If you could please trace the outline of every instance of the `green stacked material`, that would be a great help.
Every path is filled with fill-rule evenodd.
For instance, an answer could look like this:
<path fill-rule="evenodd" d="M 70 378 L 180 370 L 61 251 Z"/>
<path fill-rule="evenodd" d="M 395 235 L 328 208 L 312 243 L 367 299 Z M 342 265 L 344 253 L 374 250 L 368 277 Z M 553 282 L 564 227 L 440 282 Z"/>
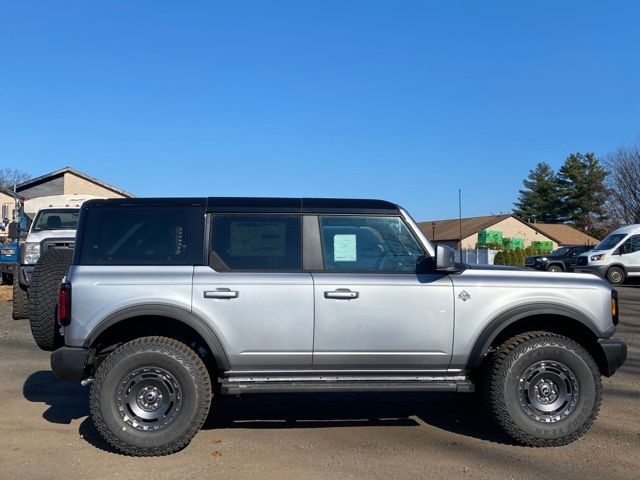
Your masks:
<path fill-rule="evenodd" d="M 502 242 L 504 249 L 508 250 L 523 249 L 524 247 L 524 240 L 520 238 L 512 237 L 508 238 L 504 238 Z"/>
<path fill-rule="evenodd" d="M 531 246 L 536 249 L 547 251 L 553 250 L 553 242 L 551 241 L 531 241 Z"/>
<path fill-rule="evenodd" d="M 478 243 L 480 247 L 488 245 L 501 244 L 503 239 L 501 231 L 487 230 L 480 230 L 478 233 Z"/>

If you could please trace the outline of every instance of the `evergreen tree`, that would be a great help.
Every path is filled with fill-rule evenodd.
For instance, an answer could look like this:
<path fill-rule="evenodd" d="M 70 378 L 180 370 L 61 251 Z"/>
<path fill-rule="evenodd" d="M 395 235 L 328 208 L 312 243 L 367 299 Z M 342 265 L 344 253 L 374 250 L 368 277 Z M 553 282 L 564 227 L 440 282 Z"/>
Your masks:
<path fill-rule="evenodd" d="M 558 173 L 558 182 L 562 205 L 561 213 L 564 221 L 572 225 L 576 228 L 587 233 L 596 233 L 599 225 L 605 218 L 605 203 L 608 196 L 608 191 L 605 182 L 608 173 L 601 164 L 594 153 L 581 154 L 575 153 L 568 156 Z"/>
<path fill-rule="evenodd" d="M 514 213 L 523 219 L 532 222 L 556 223 L 560 220 L 561 206 L 559 186 L 557 177 L 554 171 L 548 164 L 543 162 L 538 164 L 535 169 L 530 171 L 528 177 L 523 181 L 524 189 L 519 191 L 519 197 L 514 206 Z"/>
<path fill-rule="evenodd" d="M 495 256 L 494 259 L 494 265 L 504 265 L 505 263 L 504 254 L 502 251 L 498 251 Z"/>

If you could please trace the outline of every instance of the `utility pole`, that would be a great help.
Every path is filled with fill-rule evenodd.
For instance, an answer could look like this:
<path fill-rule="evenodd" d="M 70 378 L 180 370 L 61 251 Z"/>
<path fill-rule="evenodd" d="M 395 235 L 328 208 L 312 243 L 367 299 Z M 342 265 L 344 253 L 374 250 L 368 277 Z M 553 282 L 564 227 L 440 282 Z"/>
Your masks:
<path fill-rule="evenodd" d="M 459 189 L 459 240 L 459 249 L 461 253 L 462 251 L 462 212 L 461 193 L 461 189 Z"/>

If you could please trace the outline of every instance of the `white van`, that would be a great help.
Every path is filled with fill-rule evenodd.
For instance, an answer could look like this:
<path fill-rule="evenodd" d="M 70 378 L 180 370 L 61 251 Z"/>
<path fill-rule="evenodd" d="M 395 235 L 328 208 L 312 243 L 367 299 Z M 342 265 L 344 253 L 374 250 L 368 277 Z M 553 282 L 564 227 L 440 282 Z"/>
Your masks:
<path fill-rule="evenodd" d="M 640 276 L 640 223 L 619 228 L 611 233 L 591 250 L 579 256 L 576 263 L 575 272 L 592 273 L 607 279 L 611 284 L 618 285 L 623 283 L 627 277 L 633 277 Z"/>

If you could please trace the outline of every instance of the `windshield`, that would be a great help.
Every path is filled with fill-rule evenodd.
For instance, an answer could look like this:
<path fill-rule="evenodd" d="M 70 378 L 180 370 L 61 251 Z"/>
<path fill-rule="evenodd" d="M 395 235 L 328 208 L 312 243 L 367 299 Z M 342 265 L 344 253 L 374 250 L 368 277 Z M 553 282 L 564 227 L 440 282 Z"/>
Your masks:
<path fill-rule="evenodd" d="M 562 256 L 568 254 L 568 253 L 570 249 L 571 248 L 563 247 L 553 251 L 551 255 L 558 256 Z"/>
<path fill-rule="evenodd" d="M 34 221 L 32 232 L 48 230 L 75 230 L 77 227 L 79 215 L 79 209 L 67 209 L 49 209 L 39 211 Z"/>
<path fill-rule="evenodd" d="M 627 236 L 627 234 L 619 233 L 618 234 L 612 233 L 599 243 L 593 250 L 609 250 L 613 248 L 623 239 Z"/>

